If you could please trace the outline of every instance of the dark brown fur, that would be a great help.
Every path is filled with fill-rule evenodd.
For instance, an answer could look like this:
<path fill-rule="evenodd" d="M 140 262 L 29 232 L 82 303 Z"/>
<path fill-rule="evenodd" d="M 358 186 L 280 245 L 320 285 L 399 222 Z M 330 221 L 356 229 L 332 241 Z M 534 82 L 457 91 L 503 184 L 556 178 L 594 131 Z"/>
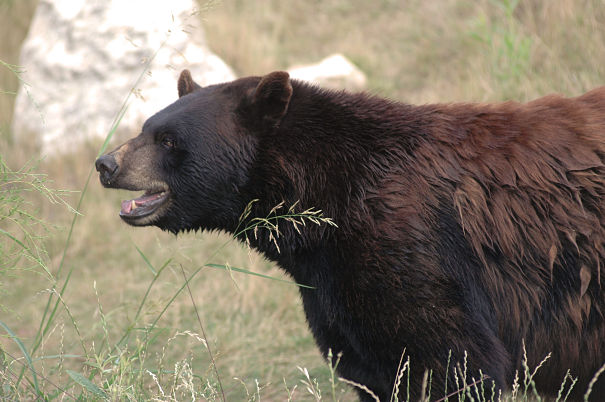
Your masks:
<path fill-rule="evenodd" d="M 439 114 L 431 128 L 432 140 L 415 149 L 414 165 L 405 166 L 406 175 L 396 175 L 379 197 L 386 203 L 390 194 L 414 194 L 413 198 L 399 206 L 394 199 L 388 208 L 398 212 L 407 236 L 423 237 L 431 230 L 426 226 L 416 227 L 420 221 L 431 221 L 431 215 L 443 200 L 451 201 L 458 215 L 457 219 L 476 256 L 481 262 L 481 268 L 472 274 L 491 299 L 501 339 L 515 338 L 512 367 L 520 367 L 521 354 L 519 340 L 524 340 L 530 367 L 534 367 L 549 353 L 553 352 L 550 362 L 538 371 L 537 380 L 542 387 L 556 389 L 573 361 L 573 373 L 583 379 L 576 389 L 584 390 L 588 380 L 604 361 L 605 342 L 603 277 L 605 256 L 605 88 L 601 88 L 574 99 L 550 96 L 525 104 L 511 102 L 494 105 L 457 104 L 425 107 L 425 113 Z M 392 229 L 392 222 L 376 226 L 376 232 Z M 440 264 L 437 258 L 425 263 L 437 270 Z M 512 370 L 506 381 L 511 382 Z M 391 234 L 395 239 L 400 231 Z"/>

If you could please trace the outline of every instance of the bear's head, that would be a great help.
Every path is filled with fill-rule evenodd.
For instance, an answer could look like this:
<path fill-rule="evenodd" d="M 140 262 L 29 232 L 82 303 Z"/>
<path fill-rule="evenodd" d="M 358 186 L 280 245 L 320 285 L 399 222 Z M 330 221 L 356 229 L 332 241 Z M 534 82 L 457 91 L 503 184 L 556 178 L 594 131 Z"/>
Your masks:
<path fill-rule="evenodd" d="M 249 170 L 255 161 L 257 144 L 261 135 L 277 128 L 288 109 L 293 88 L 286 72 L 275 72 L 262 77 L 250 77 L 223 84 L 202 87 L 194 82 L 188 70 L 183 70 L 178 81 L 179 99 L 147 120 L 138 136 L 97 159 L 96 168 L 104 187 L 144 192 L 137 198 L 122 202 L 120 217 L 130 225 L 139 226 L 154 225 L 173 232 L 196 229 L 229 229 L 250 200 L 241 193 L 249 179 Z"/>

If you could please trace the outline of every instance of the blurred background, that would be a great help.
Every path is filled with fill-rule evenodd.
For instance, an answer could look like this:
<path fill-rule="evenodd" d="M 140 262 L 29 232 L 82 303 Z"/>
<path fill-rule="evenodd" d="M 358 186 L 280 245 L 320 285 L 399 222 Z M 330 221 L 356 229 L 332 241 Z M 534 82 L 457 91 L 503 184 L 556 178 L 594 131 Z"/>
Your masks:
<path fill-rule="evenodd" d="M 102 190 L 95 174 L 87 185 L 93 162 L 112 127 L 110 118 L 105 125 L 73 109 L 66 114 L 79 122 L 77 135 L 88 138 L 76 147 L 52 148 L 60 141 L 72 142 L 73 128 L 53 120 L 43 101 L 55 106 L 73 95 L 66 89 L 52 94 L 52 89 L 64 84 L 45 64 L 44 53 L 31 46 L 28 59 L 19 57 L 38 4 L 35 0 L 0 1 L 0 163 L 0 365 L 1 397 L 18 398 L 81 396 L 85 398 L 180 399 L 192 394 L 195 399 L 222 400 L 218 379 L 203 340 L 196 311 L 205 330 L 227 400 L 318 400 L 317 387 L 325 398 L 348 400 L 356 398 L 349 386 L 337 382 L 332 386 L 330 368 L 319 354 L 305 322 L 296 286 L 240 273 L 204 268 L 190 281 L 191 292 L 178 293 L 186 275 L 209 262 L 237 267 L 288 280 L 276 267 L 222 234 L 188 234 L 175 237 L 153 228 L 137 229 L 126 226 L 118 217 L 121 199 L 132 198 L 128 193 Z M 240 77 L 316 63 L 332 54 L 341 54 L 365 77 L 361 87 L 369 92 L 408 103 L 525 101 L 555 92 L 573 97 L 605 83 L 605 3 L 601 0 L 481 0 L 395 1 L 327 0 L 323 1 L 231 0 L 205 2 L 200 0 L 188 16 L 195 19 L 195 33 L 189 33 L 190 19 L 176 30 L 195 37 L 225 64 L 224 74 Z M 87 105 L 117 116 L 123 100 L 131 93 L 132 108 L 126 109 L 123 126 L 108 145 L 112 147 L 138 132 L 132 115 L 146 113 L 155 100 L 166 106 L 176 99 L 176 76 L 188 64 L 173 57 L 146 70 L 154 48 L 174 49 L 159 36 L 151 36 L 150 49 L 127 74 L 111 67 L 105 76 L 123 81 L 125 89 L 105 108 L 101 91 L 86 98 Z M 36 43 L 72 29 L 66 23 L 53 25 L 51 20 L 42 26 Z M 146 25 L 146 11 L 122 15 L 126 25 Z M 165 13 L 149 23 L 161 31 L 175 21 L 175 15 Z M 139 94 L 136 79 L 142 72 L 144 80 L 160 88 Z M 64 9 L 83 6 L 81 0 L 55 0 Z M 14 114 L 17 97 L 35 113 Z M 74 45 L 89 48 L 94 36 L 84 36 Z M 58 130 L 54 138 L 44 140 L 44 130 Z M 23 80 L 29 84 L 27 94 L 17 93 Z M 119 39 L 128 35 L 118 30 L 110 34 Z M 146 8 L 153 9 L 155 2 L 148 0 Z M 85 73 L 69 73 L 80 79 Z"/>

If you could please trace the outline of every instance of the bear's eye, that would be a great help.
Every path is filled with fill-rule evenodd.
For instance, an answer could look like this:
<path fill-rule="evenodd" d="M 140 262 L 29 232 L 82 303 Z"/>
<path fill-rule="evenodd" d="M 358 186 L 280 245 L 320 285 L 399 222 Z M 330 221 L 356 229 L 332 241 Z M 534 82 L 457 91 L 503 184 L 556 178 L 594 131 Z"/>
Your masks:
<path fill-rule="evenodd" d="M 161 143 L 164 147 L 169 148 L 174 148 L 175 144 L 175 142 L 172 138 L 168 137 L 166 137 L 161 140 Z"/>

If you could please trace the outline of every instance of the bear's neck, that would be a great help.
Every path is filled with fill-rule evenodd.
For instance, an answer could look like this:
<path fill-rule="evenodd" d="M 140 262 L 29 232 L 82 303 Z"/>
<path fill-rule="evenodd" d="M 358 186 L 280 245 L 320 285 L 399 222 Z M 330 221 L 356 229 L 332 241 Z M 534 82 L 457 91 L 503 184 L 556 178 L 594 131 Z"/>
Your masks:
<path fill-rule="evenodd" d="M 406 160 L 405 154 L 413 153 L 415 146 L 423 139 L 430 110 L 389 101 L 362 94 L 332 93 L 295 82 L 294 93 L 288 111 L 277 129 L 260 136 L 251 178 L 243 197 L 247 200 L 258 199 L 251 211 L 250 218 L 266 218 L 274 207 L 283 202 L 283 208 L 274 215 L 278 215 L 296 203 L 295 213 L 312 208 L 322 211 L 324 217 L 331 218 L 339 228 L 333 227 L 324 222 L 317 225 L 303 217 L 291 219 L 305 220 L 305 227 L 285 217 L 278 222 L 279 236 L 265 229 L 258 229 L 254 238 L 249 234 L 240 237 L 262 252 L 269 258 L 276 261 L 298 280 L 303 281 L 309 279 L 295 271 L 302 266 L 301 262 L 324 258 L 321 250 L 334 249 L 347 234 L 354 233 L 366 225 L 361 219 L 368 214 L 363 212 L 367 190 L 379 187 L 379 183 L 394 165 L 392 161 L 396 157 L 398 170 L 405 169 L 399 161 Z"/>

